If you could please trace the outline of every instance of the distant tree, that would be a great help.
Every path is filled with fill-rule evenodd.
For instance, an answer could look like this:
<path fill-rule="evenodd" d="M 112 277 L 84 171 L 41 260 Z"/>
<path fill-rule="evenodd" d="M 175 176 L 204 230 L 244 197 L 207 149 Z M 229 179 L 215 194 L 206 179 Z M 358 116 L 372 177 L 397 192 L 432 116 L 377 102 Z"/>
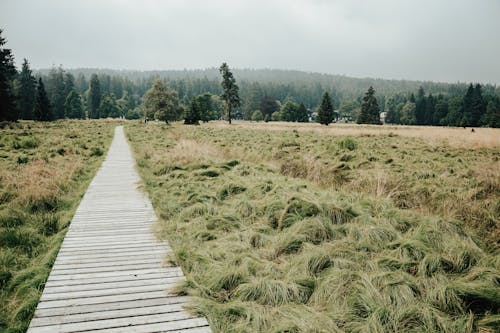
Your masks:
<path fill-rule="evenodd" d="M 64 107 L 65 111 L 65 116 L 66 118 L 75 119 L 83 119 L 85 118 L 83 106 L 80 95 L 74 90 L 72 90 L 68 95 L 66 99 Z"/>
<path fill-rule="evenodd" d="M 49 121 L 53 119 L 53 117 L 49 100 L 43 83 L 42 78 L 39 78 L 36 93 L 34 108 L 34 116 L 35 120 L 42 121 Z"/>
<path fill-rule="evenodd" d="M 281 113 L 281 117 L 283 121 L 294 122 L 298 120 L 298 113 L 299 105 L 291 101 L 287 101 L 281 108 L 280 113 Z"/>
<path fill-rule="evenodd" d="M 416 124 L 416 118 L 415 114 L 416 108 L 416 103 L 408 101 L 408 102 L 404 104 L 401 110 L 400 119 L 400 123 L 404 125 L 412 125 Z"/>
<path fill-rule="evenodd" d="M 262 121 L 264 120 L 264 116 L 262 112 L 259 110 L 257 110 L 253 112 L 252 117 L 252 121 Z"/>
<path fill-rule="evenodd" d="M 416 124 L 419 125 L 425 125 L 425 121 L 426 99 L 424 90 L 422 86 L 420 86 L 418 90 L 416 100 L 415 98 L 415 103 L 416 107 L 415 112 Z"/>
<path fill-rule="evenodd" d="M 271 115 L 275 112 L 279 112 L 280 108 L 275 98 L 267 95 L 266 96 L 261 97 L 259 110 L 263 113 L 264 117 L 266 115 Z"/>
<path fill-rule="evenodd" d="M 470 117 L 470 122 L 469 126 L 480 126 L 480 121 L 483 116 L 486 112 L 486 107 L 484 99 L 482 95 L 482 88 L 480 84 L 476 84 L 474 88 L 473 94 L 471 102 Z"/>
<path fill-rule="evenodd" d="M 430 95 L 426 98 L 425 106 L 424 119 L 424 125 L 435 125 L 433 124 L 433 120 L 435 109 L 435 100 L 432 94 L 428 94 Z"/>
<path fill-rule="evenodd" d="M 321 104 L 320 107 L 318 111 L 318 121 L 319 123 L 324 125 L 328 125 L 332 122 L 334 118 L 333 107 L 331 99 L 328 93 L 326 92 L 325 92 L 322 98 Z"/>
<path fill-rule="evenodd" d="M 66 92 L 64 79 L 65 73 L 62 67 L 60 66 L 58 67 L 53 67 L 50 69 L 48 77 L 46 83 L 46 89 L 51 105 L 53 115 L 55 119 L 60 119 L 64 118 L 64 105 L 66 97 Z"/>
<path fill-rule="evenodd" d="M 399 123 L 399 119 L 396 108 L 396 102 L 394 98 L 389 98 L 386 103 L 386 107 L 385 109 L 386 111 L 385 122 L 389 124 L 394 124 Z"/>
<path fill-rule="evenodd" d="M 222 83 L 221 81 L 222 91 L 221 98 L 225 103 L 227 114 L 226 114 L 229 124 L 231 124 L 232 110 L 240 105 L 240 99 L 238 91 L 239 89 L 238 85 L 237 85 L 232 73 L 226 63 L 223 63 L 219 69 L 219 70 L 222 75 Z"/>
<path fill-rule="evenodd" d="M 74 77 L 71 73 L 67 73 L 67 71 L 64 75 L 64 91 L 63 95 L 66 97 L 73 91 L 76 89 L 75 85 L 75 81 Z"/>
<path fill-rule="evenodd" d="M 13 90 L 12 83 L 11 83 L 17 72 L 14 63 L 14 58 L 10 50 L 3 47 L 6 43 L 6 41 L 2 36 L 2 31 L 0 28 L 0 121 L 14 121 L 18 119 L 19 115 L 15 105 L 15 96 Z"/>
<path fill-rule="evenodd" d="M 143 109 L 142 111 L 141 107 L 137 107 L 133 109 L 129 109 L 126 113 L 125 116 L 126 119 L 133 120 L 142 118 L 144 114 Z"/>
<path fill-rule="evenodd" d="M 297 121 L 300 122 L 308 122 L 309 120 L 309 114 L 306 108 L 303 103 L 301 103 L 297 111 Z"/>
<path fill-rule="evenodd" d="M 485 125 L 491 127 L 496 128 L 500 128 L 500 100 L 497 98 L 490 100 L 488 104 L 487 105 L 485 117 L 485 122 L 484 120 Z"/>
<path fill-rule="evenodd" d="M 211 120 L 215 120 L 216 118 L 212 101 L 212 95 L 208 93 L 206 93 L 196 96 L 199 107 L 200 116 L 200 120 L 206 123 L 207 122 Z"/>
<path fill-rule="evenodd" d="M 186 113 L 184 119 L 184 124 L 191 125 L 199 125 L 201 109 L 200 101 L 199 101 L 198 97 L 194 97 L 191 101 L 190 106 L 186 109 Z"/>
<path fill-rule="evenodd" d="M 463 97 L 455 96 L 450 99 L 448 103 L 448 112 L 442 124 L 443 125 L 445 124 L 449 126 L 459 126 L 463 123 L 464 115 L 464 104 Z"/>
<path fill-rule="evenodd" d="M 115 96 L 111 93 L 112 94 L 107 94 L 102 97 L 101 100 L 98 110 L 98 112 L 100 116 L 100 118 L 104 118 L 108 117 L 113 118 L 117 118 L 121 116 L 120 111 L 120 109 L 117 104 Z"/>
<path fill-rule="evenodd" d="M 475 94 L 474 87 L 472 84 L 470 84 L 463 98 L 463 116 L 461 120 L 460 121 L 459 126 L 475 126 L 473 123 L 472 118 L 472 114 L 474 95 Z"/>
<path fill-rule="evenodd" d="M 99 108 L 101 101 L 101 93 L 100 82 L 97 74 L 92 74 L 90 81 L 90 85 L 87 98 L 88 98 L 87 104 L 88 110 L 88 116 L 92 119 L 96 119 L 100 118 L 99 112 Z"/>
<path fill-rule="evenodd" d="M 443 96 L 439 96 L 436 103 L 435 107 L 435 111 L 433 117 L 433 125 L 446 125 L 445 120 L 449 110 L 448 106 L 448 102 Z"/>
<path fill-rule="evenodd" d="M 145 117 L 149 119 L 158 119 L 167 123 L 170 121 L 177 120 L 179 117 L 178 96 L 177 91 L 169 90 L 164 82 L 159 79 L 155 79 L 150 89 L 145 93 L 143 106 L 144 106 Z"/>
<path fill-rule="evenodd" d="M 84 92 L 88 89 L 89 85 L 89 84 L 83 73 L 79 73 L 77 76 L 75 84 L 75 89 L 76 87 L 77 92 L 83 96 Z"/>
<path fill-rule="evenodd" d="M 34 119 L 33 111 L 34 107 L 36 90 L 36 80 L 32 73 L 28 63 L 27 59 L 23 59 L 22 69 L 18 77 L 18 85 L 16 94 L 17 96 L 17 107 L 20 113 L 20 118 L 30 120 Z"/>
<path fill-rule="evenodd" d="M 381 124 L 380 119 L 380 111 L 377 100 L 375 96 L 375 91 L 371 85 L 363 98 L 363 102 L 361 106 L 361 110 L 357 122 L 359 124 Z"/>
<path fill-rule="evenodd" d="M 282 119 L 281 113 L 279 112 L 273 112 L 271 116 L 271 120 L 274 121 L 281 121 Z"/>

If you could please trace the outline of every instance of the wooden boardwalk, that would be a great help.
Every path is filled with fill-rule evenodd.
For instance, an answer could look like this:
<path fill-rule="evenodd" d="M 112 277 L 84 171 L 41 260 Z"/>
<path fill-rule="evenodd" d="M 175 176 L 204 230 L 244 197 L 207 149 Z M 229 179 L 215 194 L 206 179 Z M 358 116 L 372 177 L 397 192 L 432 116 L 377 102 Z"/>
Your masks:
<path fill-rule="evenodd" d="M 89 187 L 75 214 L 51 272 L 29 328 L 28 333 L 97 332 L 180 332 L 188 333 L 211 332 L 206 319 L 194 316 L 182 309 L 188 298 L 168 294 L 168 290 L 184 277 L 179 267 L 164 268 L 161 264 L 169 249 L 168 244 L 157 242 L 151 230 L 151 224 L 157 219 L 148 198 L 136 189 L 140 179 L 134 168 L 135 163 L 123 131 L 123 126 L 115 128 L 115 136 L 105 160 Z"/>

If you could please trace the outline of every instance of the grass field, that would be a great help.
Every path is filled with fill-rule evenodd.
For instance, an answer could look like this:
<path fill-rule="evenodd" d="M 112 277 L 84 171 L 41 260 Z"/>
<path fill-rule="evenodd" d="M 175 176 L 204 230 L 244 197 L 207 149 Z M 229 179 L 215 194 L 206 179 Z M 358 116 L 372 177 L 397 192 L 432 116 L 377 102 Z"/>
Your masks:
<path fill-rule="evenodd" d="M 118 123 L 110 121 L 58 121 L 49 123 L 22 122 L 10 124 L 0 130 L 0 321 L 0 332 L 24 332 L 32 316 L 58 250 L 72 216 L 89 183 L 103 160 L 114 133 L 113 129 Z"/>
<path fill-rule="evenodd" d="M 439 129 L 427 129 L 417 136 L 396 128 L 380 133 L 380 127 L 352 127 L 341 134 L 348 126 L 333 126 L 326 129 L 312 125 L 294 125 L 237 123 L 234 127 L 218 123 L 194 127 L 131 123 L 125 129 L 135 151 L 139 171 L 159 216 L 158 233 L 170 242 L 176 254 L 169 259 L 181 265 L 188 281 L 178 288 L 178 292 L 194 295 L 193 310 L 205 314 L 216 332 L 493 332 L 500 327 L 500 262 L 498 251 L 500 202 L 499 147 L 494 140 L 477 131 L 484 139 L 461 144 L 434 132 Z"/>

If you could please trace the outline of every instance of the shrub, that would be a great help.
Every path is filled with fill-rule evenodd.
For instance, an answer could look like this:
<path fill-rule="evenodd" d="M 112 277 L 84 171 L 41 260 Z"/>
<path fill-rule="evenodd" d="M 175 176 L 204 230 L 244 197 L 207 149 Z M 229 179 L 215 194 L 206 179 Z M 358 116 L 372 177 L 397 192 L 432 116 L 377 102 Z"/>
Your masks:
<path fill-rule="evenodd" d="M 339 141 L 339 145 L 342 149 L 346 149 L 352 151 L 357 149 L 358 148 L 358 144 L 353 138 L 349 138 L 349 137 L 347 138 L 343 138 L 343 139 Z"/>

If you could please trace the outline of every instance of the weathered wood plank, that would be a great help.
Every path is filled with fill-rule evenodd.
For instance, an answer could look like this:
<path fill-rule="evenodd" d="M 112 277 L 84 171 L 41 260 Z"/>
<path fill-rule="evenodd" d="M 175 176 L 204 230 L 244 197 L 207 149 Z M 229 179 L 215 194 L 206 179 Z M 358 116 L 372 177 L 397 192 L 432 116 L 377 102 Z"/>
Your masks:
<path fill-rule="evenodd" d="M 152 225 L 157 219 L 150 202 L 144 194 L 136 189 L 140 179 L 134 168 L 134 161 L 121 127 L 115 130 L 115 136 L 105 161 L 91 183 L 74 216 L 46 284 L 27 333 L 100 332 L 188 332 L 194 333 L 211 332 L 206 319 L 198 318 L 183 308 L 188 300 L 187 296 L 175 296 L 169 291 L 185 278 L 180 267 L 164 267 L 163 263 L 167 254 L 172 252 L 167 243 L 157 241 L 152 232 Z"/>
<path fill-rule="evenodd" d="M 72 315 L 106 311 L 112 310 L 133 309 L 138 309 L 145 307 L 160 305 L 177 304 L 181 303 L 185 304 L 189 298 L 185 296 L 169 297 L 160 296 L 162 297 L 141 300 L 137 300 L 133 302 L 126 301 L 112 302 L 100 304 L 84 305 L 76 305 L 69 307 L 61 307 L 41 309 L 39 308 L 36 310 L 34 318 L 39 318 L 57 316 L 68 316 Z"/>

